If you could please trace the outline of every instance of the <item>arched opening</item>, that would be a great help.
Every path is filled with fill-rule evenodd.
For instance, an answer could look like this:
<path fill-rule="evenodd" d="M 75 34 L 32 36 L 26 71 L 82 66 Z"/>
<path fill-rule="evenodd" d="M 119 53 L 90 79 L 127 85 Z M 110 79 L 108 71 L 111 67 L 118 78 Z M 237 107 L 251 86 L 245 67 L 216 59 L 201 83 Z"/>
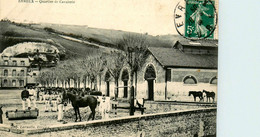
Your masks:
<path fill-rule="evenodd" d="M 15 87 L 16 87 L 16 80 L 12 80 L 12 86 Z"/>
<path fill-rule="evenodd" d="M 106 96 L 110 96 L 110 79 L 111 77 L 109 72 L 106 72 L 105 76 L 106 88 Z"/>
<path fill-rule="evenodd" d="M 126 98 L 128 97 L 128 86 L 129 74 L 127 69 L 124 69 L 122 73 L 122 77 L 121 78 L 123 82 L 124 86 L 124 92 L 123 97 Z"/>
<path fill-rule="evenodd" d="M 12 72 L 12 76 L 16 76 L 16 71 L 15 68 Z"/>
<path fill-rule="evenodd" d="M 145 72 L 145 76 L 144 77 L 146 81 L 147 79 L 148 87 L 148 100 L 154 100 L 154 81 L 156 77 L 156 75 L 154 67 L 152 65 L 148 65 Z"/>
<path fill-rule="evenodd" d="M 24 80 L 20 80 L 20 87 L 23 87 L 24 85 Z"/>
<path fill-rule="evenodd" d="M 4 76 L 8 76 L 8 70 L 4 70 Z"/>
<path fill-rule="evenodd" d="M 210 84 L 214 84 L 217 85 L 217 77 L 216 76 L 214 77 L 210 80 Z"/>
<path fill-rule="evenodd" d="M 188 76 L 186 76 L 183 80 L 184 84 L 197 84 L 197 81 L 195 77 L 190 75 Z"/>
<path fill-rule="evenodd" d="M 4 80 L 4 87 L 7 87 L 8 86 L 8 82 L 5 78 Z"/>

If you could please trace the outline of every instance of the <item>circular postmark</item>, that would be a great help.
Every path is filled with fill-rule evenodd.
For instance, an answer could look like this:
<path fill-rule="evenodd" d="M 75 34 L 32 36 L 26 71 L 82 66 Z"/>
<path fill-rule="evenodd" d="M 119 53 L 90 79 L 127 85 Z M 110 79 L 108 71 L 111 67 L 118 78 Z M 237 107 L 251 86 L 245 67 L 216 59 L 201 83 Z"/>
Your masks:
<path fill-rule="evenodd" d="M 215 7 L 215 1 L 209 0 L 181 0 L 176 6 L 174 10 L 174 22 L 176 30 L 177 31 L 179 35 L 183 36 L 184 38 L 196 40 L 197 39 L 214 38 L 214 32 L 216 28 L 217 22 L 217 15 Z"/>

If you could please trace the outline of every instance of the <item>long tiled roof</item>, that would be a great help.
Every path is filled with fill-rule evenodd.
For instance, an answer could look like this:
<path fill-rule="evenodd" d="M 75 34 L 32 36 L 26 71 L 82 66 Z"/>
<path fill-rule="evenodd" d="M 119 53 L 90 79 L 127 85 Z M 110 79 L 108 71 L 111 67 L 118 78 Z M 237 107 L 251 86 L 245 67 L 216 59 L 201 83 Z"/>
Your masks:
<path fill-rule="evenodd" d="M 165 48 L 153 47 L 149 47 L 149 49 L 148 49 L 151 53 L 156 59 L 163 67 L 174 67 L 193 68 L 205 68 L 216 69 L 218 65 L 217 55 L 200 55 L 196 54 L 184 53 L 177 49 L 171 48 Z"/>
<path fill-rule="evenodd" d="M 184 46 L 193 46 L 208 47 L 218 47 L 218 41 L 216 40 L 203 40 L 205 41 L 202 40 L 198 41 L 178 41 L 174 44 L 179 43 Z"/>

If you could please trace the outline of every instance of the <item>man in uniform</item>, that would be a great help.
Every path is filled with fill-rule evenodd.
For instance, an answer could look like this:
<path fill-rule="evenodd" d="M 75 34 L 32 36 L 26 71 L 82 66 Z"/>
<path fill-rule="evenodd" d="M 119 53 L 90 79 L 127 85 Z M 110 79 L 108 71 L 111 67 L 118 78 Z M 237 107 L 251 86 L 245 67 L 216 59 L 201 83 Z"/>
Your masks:
<path fill-rule="evenodd" d="M 60 93 L 57 99 L 58 109 L 58 122 L 62 122 L 63 120 L 63 103 L 62 96 Z"/>
<path fill-rule="evenodd" d="M 37 95 L 35 87 L 31 87 L 30 89 L 31 89 L 29 92 L 30 96 L 30 100 L 33 102 L 34 108 L 38 108 L 36 106 L 36 97 Z"/>
<path fill-rule="evenodd" d="M 110 97 L 105 97 L 105 95 L 103 95 L 103 96 L 100 100 L 100 105 L 99 109 L 101 113 L 102 119 L 109 119 L 110 105 Z"/>
<path fill-rule="evenodd" d="M 21 92 L 21 96 L 22 102 L 23 110 L 25 110 L 25 104 L 27 100 L 28 105 L 28 109 L 30 109 L 30 105 L 31 105 L 29 97 L 29 91 L 28 91 L 26 86 L 25 86 L 23 91 Z"/>

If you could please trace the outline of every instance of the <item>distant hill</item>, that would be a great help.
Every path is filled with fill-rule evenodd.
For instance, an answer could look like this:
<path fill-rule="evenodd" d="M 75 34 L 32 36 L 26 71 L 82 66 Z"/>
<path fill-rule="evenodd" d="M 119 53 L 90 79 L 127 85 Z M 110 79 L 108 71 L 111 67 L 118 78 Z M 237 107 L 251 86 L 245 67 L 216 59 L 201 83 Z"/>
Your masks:
<path fill-rule="evenodd" d="M 74 37 L 74 38 L 78 38 L 86 40 L 90 42 L 97 43 L 101 45 L 109 47 L 116 48 L 116 42 L 117 40 L 122 38 L 123 35 L 128 34 L 137 34 L 139 33 L 132 32 L 128 32 L 119 30 L 105 29 L 95 28 L 91 28 L 87 26 L 79 25 L 69 25 L 53 24 L 49 24 L 45 23 L 43 24 L 32 24 L 31 26 L 35 28 L 49 30 L 52 32 Z M 177 40 L 187 40 L 182 37 L 178 35 L 172 35 L 154 36 L 146 34 L 144 34 L 149 42 L 150 42 L 150 46 L 157 47 L 168 46 L 172 46 L 176 41 Z"/>
<path fill-rule="evenodd" d="M 1 21 L 0 24 L 0 52 L 1 52 L 8 47 L 12 46 L 19 43 L 28 42 L 38 42 L 50 44 L 56 46 L 60 51 L 64 51 L 65 57 L 64 55 L 64 59 L 72 57 L 77 57 L 86 56 L 87 54 L 91 54 L 95 53 L 99 51 L 99 47 L 98 47 L 91 45 L 81 43 L 69 40 L 63 38 L 58 36 L 57 34 L 53 34 L 46 31 L 42 29 L 36 29 L 27 24 L 12 23 L 7 21 Z"/>
<path fill-rule="evenodd" d="M 123 35 L 128 34 L 137 34 L 139 33 L 129 32 L 118 30 L 103 29 L 95 28 L 91 28 L 87 26 L 72 25 L 50 24 L 42 23 L 44 24 L 28 24 L 16 23 L 8 21 L 0 21 L 0 53 L 7 47 L 12 46 L 18 43 L 25 42 L 44 42 L 56 46 L 59 50 L 63 50 L 65 55 L 64 59 L 69 58 L 83 57 L 89 54 L 95 54 L 98 52 L 106 52 L 112 49 L 118 49 L 116 42 L 121 39 Z M 162 35 L 154 36 L 147 34 L 143 34 L 149 42 L 151 47 L 171 47 L 178 41 L 190 41 L 179 35 Z"/>

